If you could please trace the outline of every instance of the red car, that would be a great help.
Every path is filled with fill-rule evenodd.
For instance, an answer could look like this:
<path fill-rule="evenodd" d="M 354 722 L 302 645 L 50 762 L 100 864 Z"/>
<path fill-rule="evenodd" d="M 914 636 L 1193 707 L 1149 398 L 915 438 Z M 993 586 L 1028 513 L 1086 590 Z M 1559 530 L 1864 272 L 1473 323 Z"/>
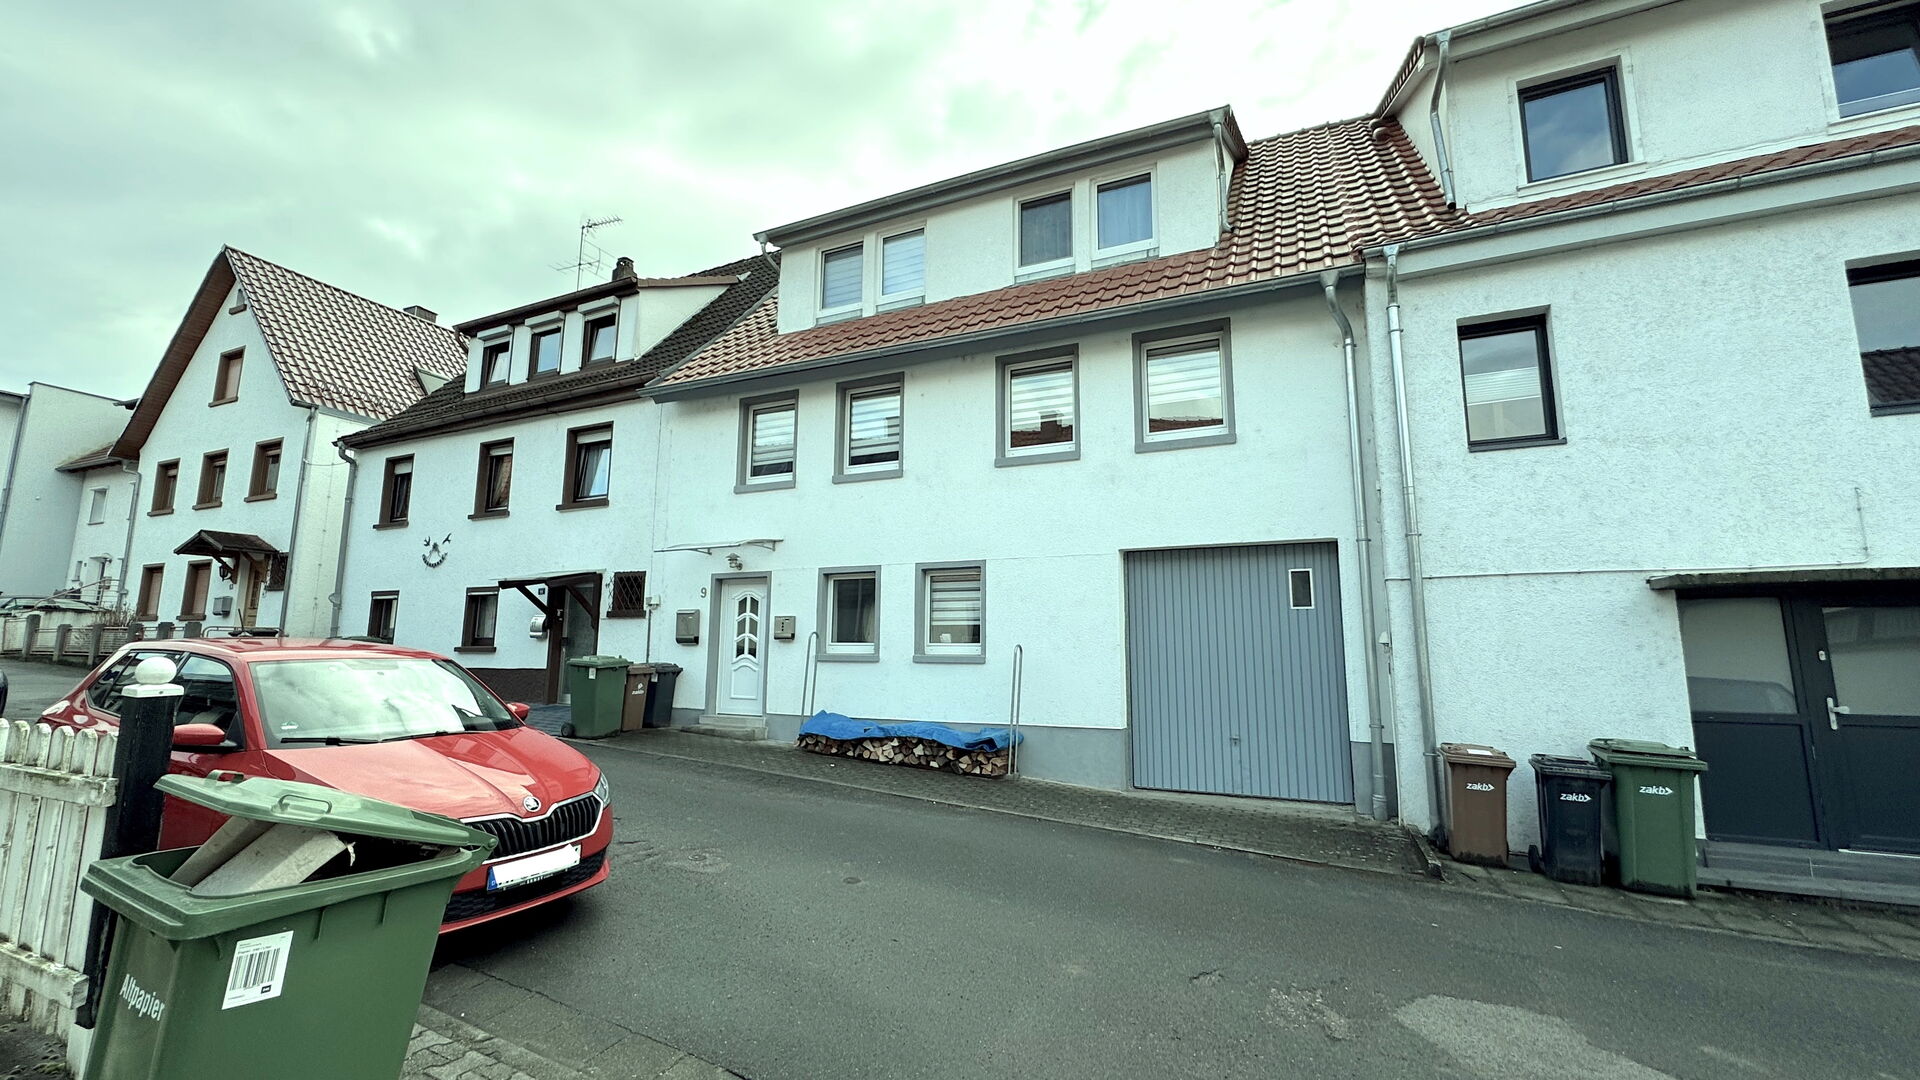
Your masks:
<path fill-rule="evenodd" d="M 170 771 L 202 776 L 217 769 L 318 784 L 454 818 L 499 838 L 492 859 L 457 882 L 441 932 L 474 925 L 584 890 L 605 880 L 612 827 L 608 787 L 599 769 L 572 747 L 524 723 L 528 706 L 504 703 L 461 666 L 430 652 L 357 641 L 243 638 L 142 641 L 128 644 L 41 715 L 47 723 L 80 728 L 115 727 L 122 694 L 140 660 L 161 655 L 179 666 L 175 680 L 182 688 Z M 160 846 L 166 848 L 202 844 L 225 819 L 218 813 L 168 797 Z"/>

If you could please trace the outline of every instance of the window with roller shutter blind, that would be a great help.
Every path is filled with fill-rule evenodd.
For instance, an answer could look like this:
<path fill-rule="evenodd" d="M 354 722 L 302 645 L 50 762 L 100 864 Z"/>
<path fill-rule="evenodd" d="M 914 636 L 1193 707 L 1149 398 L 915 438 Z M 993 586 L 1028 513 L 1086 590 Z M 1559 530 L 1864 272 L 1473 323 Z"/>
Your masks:
<path fill-rule="evenodd" d="M 924 295 L 925 245 L 924 231 L 918 229 L 886 237 L 881 242 L 881 299 L 882 304 L 917 298 Z"/>
<path fill-rule="evenodd" d="M 736 491 L 767 490 L 792 487 L 794 482 L 797 414 L 797 402 L 794 393 L 742 400 L 741 405 L 741 431 Z"/>
<path fill-rule="evenodd" d="M 901 475 L 903 455 L 903 385 L 901 376 L 893 375 L 839 385 L 839 451 L 835 482 L 887 478 Z"/>
<path fill-rule="evenodd" d="M 1078 385 L 1076 364 L 1078 351 L 1069 347 L 1025 353 L 1000 358 L 999 400 L 997 404 L 999 436 L 996 464 L 1003 466 L 1078 458 L 1077 427 Z"/>
<path fill-rule="evenodd" d="M 823 254 L 821 264 L 821 285 L 819 309 L 821 316 L 858 311 L 863 295 L 862 265 L 864 256 L 862 244 L 853 244 Z"/>
<path fill-rule="evenodd" d="M 1225 443 L 1235 440 L 1230 351 L 1225 321 L 1135 334 L 1136 371 L 1137 452 Z"/>
<path fill-rule="evenodd" d="M 921 579 L 917 601 L 916 662 L 984 662 L 984 565 L 977 563 L 924 564 L 916 568 Z"/>

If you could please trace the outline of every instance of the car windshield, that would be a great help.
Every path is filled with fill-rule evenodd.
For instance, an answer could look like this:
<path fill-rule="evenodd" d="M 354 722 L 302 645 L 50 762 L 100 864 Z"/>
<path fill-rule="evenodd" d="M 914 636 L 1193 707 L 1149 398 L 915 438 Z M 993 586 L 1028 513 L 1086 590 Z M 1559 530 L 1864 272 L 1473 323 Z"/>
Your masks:
<path fill-rule="evenodd" d="M 495 731 L 517 726 L 518 721 L 466 672 L 443 660 L 390 657 L 358 657 L 350 658 L 258 662 L 249 666 L 269 747 L 383 742 L 473 731 Z"/>

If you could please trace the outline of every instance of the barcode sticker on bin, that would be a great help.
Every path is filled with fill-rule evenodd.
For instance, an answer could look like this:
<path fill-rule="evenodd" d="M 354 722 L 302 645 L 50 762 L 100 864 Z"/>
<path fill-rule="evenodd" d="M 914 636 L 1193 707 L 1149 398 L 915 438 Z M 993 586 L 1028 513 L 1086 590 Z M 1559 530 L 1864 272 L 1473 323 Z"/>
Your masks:
<path fill-rule="evenodd" d="M 268 1000 L 281 995 L 293 936 L 292 931 L 278 934 L 241 940 L 236 945 L 221 1009 L 227 1009 Z"/>

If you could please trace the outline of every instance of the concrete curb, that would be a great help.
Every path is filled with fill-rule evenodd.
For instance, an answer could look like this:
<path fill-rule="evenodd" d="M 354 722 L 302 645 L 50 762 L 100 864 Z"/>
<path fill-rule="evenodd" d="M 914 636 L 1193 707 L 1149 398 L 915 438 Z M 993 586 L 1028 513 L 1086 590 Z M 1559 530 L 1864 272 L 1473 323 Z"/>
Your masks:
<path fill-rule="evenodd" d="M 1407 831 L 1419 856 L 1423 863 L 1425 876 L 1441 882 L 1449 881 L 1445 871 L 1446 861 L 1439 854 L 1425 834 L 1409 826 Z"/>

